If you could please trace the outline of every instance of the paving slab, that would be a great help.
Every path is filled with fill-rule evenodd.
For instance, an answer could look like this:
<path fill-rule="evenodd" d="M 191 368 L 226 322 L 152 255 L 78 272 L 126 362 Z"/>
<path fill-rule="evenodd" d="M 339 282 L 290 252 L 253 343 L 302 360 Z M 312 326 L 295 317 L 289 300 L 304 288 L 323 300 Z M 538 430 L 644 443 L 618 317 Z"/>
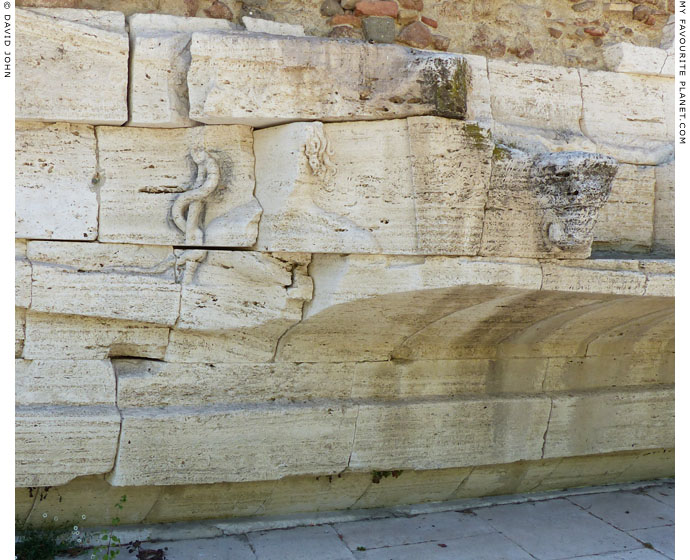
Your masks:
<path fill-rule="evenodd" d="M 495 532 L 494 528 L 485 521 L 475 515 L 457 512 L 441 513 L 417 516 L 409 518 L 395 518 L 335 524 L 335 529 L 350 549 L 355 550 L 360 546 L 371 549 L 432 541 L 441 541 L 445 539 L 455 539 L 468 536 Z"/>
<path fill-rule="evenodd" d="M 640 544 L 636 540 L 584 511 L 564 498 L 549 501 L 500 506 L 476 510 L 477 515 L 489 522 L 492 526 L 540 560 L 559 560 L 589 554 L 615 552 L 640 548 Z"/>
<path fill-rule="evenodd" d="M 431 543 L 424 543 L 354 552 L 355 558 L 365 560 L 516 560 L 533 560 L 533 557 L 505 537 L 497 533 L 471 536 L 464 538 Z"/>
<path fill-rule="evenodd" d="M 647 495 L 672 507 L 676 506 L 675 505 L 675 490 L 674 486 L 670 485 L 662 485 L 664 486 L 653 487 L 645 489 L 644 492 Z"/>
<path fill-rule="evenodd" d="M 616 552 L 602 555 L 582 556 L 578 556 L 576 560 L 665 560 L 667 557 L 651 549 L 643 548 L 640 549 L 622 552 Z"/>
<path fill-rule="evenodd" d="M 160 542 L 146 542 L 141 545 L 141 550 L 164 550 L 165 560 L 189 560 L 193 559 L 214 560 L 256 560 L 256 557 L 252 551 L 246 539 L 241 537 L 222 537 L 224 538 L 203 539 L 183 540 Z M 120 549 L 120 553 L 116 558 L 120 560 L 136 560 L 140 558 L 139 551 L 130 552 L 126 546 Z"/>
<path fill-rule="evenodd" d="M 626 492 L 619 492 L 615 493 L 605 493 L 570 497 L 568 500 L 574 503 L 593 515 L 609 523 L 619 529 L 626 531 L 668 525 L 673 523 L 674 511 L 672 507 L 658 501 L 648 495 Z"/>
<path fill-rule="evenodd" d="M 331 526 L 300 527 L 288 530 L 279 530 L 250 533 L 247 536 L 258 560 L 303 560 L 307 559 L 332 560 L 353 560 L 352 554 L 340 539 L 338 535 Z"/>
<path fill-rule="evenodd" d="M 653 548 L 670 558 L 675 558 L 675 526 L 658 527 L 643 529 L 629 532 L 630 534 L 644 543 L 652 544 Z"/>

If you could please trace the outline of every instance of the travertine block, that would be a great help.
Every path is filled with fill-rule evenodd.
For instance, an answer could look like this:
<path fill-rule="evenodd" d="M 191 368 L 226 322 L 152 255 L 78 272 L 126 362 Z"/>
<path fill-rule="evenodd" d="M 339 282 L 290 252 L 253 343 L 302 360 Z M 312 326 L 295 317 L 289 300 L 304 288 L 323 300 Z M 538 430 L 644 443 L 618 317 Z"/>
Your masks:
<path fill-rule="evenodd" d="M 654 213 L 654 248 L 663 253 L 674 254 L 675 250 L 675 162 L 674 161 L 661 165 L 655 168 L 656 181 L 656 187 Z"/>
<path fill-rule="evenodd" d="M 30 242 L 26 253 L 32 264 L 33 273 L 32 292 L 32 310 L 58 314 L 70 314 L 140 321 L 163 325 L 173 325 L 178 317 L 180 297 L 180 285 L 175 282 L 174 257 L 171 247 L 97 244 Z"/>
<path fill-rule="evenodd" d="M 254 33 L 264 33 L 276 35 L 281 35 L 301 37 L 305 36 L 303 25 L 298 25 L 273 21 L 264 19 L 242 16 L 242 22 L 247 30 L 248 31 Z"/>
<path fill-rule="evenodd" d="M 144 358 L 160 359 L 164 357 L 169 336 L 169 328 L 130 321 L 73 315 L 62 315 L 51 313 L 35 313 L 29 312 L 26 321 L 26 345 L 23 356 L 28 359 L 54 359 L 58 355 L 61 359 L 96 360 L 121 356 L 136 356 Z"/>
<path fill-rule="evenodd" d="M 575 152 L 542 153 L 535 156 L 518 151 L 498 148 L 494 160 L 484 219 L 480 255 L 571 258 L 587 258 L 590 254 L 593 235 L 599 209 L 605 204 L 609 197 L 612 181 L 617 169 L 617 162 L 612 158 L 598 154 Z"/>
<path fill-rule="evenodd" d="M 528 398 L 501 398 L 413 404 L 360 405 L 350 465 L 351 470 L 430 469 L 501 463 L 540 458 L 544 432 L 549 415 L 550 403 L 547 397 Z"/>
<path fill-rule="evenodd" d="M 148 244 L 241 247 L 249 246 L 255 243 L 261 208 L 254 197 L 254 160 L 251 128 L 242 126 L 204 127 L 188 129 L 162 130 L 105 127 L 97 129 L 99 144 L 99 160 L 105 179 L 100 195 L 100 241 Z M 207 162 L 196 161 L 200 156 L 199 152 L 206 153 Z M 192 205 L 199 206 L 194 212 Z"/>
<path fill-rule="evenodd" d="M 673 80 L 668 78 L 585 70 L 580 71 L 582 82 L 582 130 L 596 145 L 596 151 L 616 158 L 622 162 L 644 165 L 656 165 L 668 159 L 673 152 Z"/>
<path fill-rule="evenodd" d="M 59 9 L 18 9 L 16 10 L 17 42 L 22 48 L 17 48 L 15 114 L 18 119 L 54 122 L 58 121 L 121 125 L 127 120 L 128 38 L 123 14 L 118 12 Z"/>
<path fill-rule="evenodd" d="M 130 40 L 130 73 L 129 120 L 127 124 L 131 126 L 156 127 L 162 128 L 194 126 L 196 123 L 189 118 L 189 104 L 186 78 L 191 58 L 189 47 L 192 33 L 196 31 L 232 31 L 237 27 L 226 19 L 200 18 L 186 18 L 160 14 L 136 14 L 128 17 Z"/>
<path fill-rule="evenodd" d="M 215 34 L 198 32 L 193 34 L 191 48 L 192 58 L 188 78 L 191 119 L 210 124 L 246 124 L 259 127 L 300 120 L 341 121 L 387 119 L 426 114 L 463 118 L 466 113 L 466 63 L 463 56 L 411 50 L 398 45 L 376 45 L 352 41 L 336 41 L 314 37 L 297 38 L 245 33 Z"/>
<path fill-rule="evenodd" d="M 115 406 L 81 407 L 31 407 L 17 407 L 15 417 L 15 486 L 53 486 L 65 484 L 78 476 L 108 472 L 112 468 L 116 454 L 120 424 L 120 416 Z"/>
<path fill-rule="evenodd" d="M 655 167 L 621 164 L 616 175 L 611 184 L 611 194 L 599 212 L 594 230 L 594 244 L 602 248 L 629 251 L 647 251 L 651 248 L 654 228 Z"/>
<path fill-rule="evenodd" d="M 19 357 L 22 356 L 24 346 L 26 325 L 26 309 L 17 307 L 15 307 L 15 357 Z"/>
<path fill-rule="evenodd" d="M 552 414 L 545 437 L 545 457 L 560 457 L 603 453 L 636 449 L 651 449 L 674 446 L 674 390 L 665 388 L 624 392 L 611 392 L 595 394 L 580 394 L 554 397 Z"/>
<path fill-rule="evenodd" d="M 477 55 L 466 54 L 463 55 L 467 62 L 467 67 L 470 77 L 467 92 L 467 120 L 476 122 L 485 128 L 489 128 L 493 130 L 494 126 L 491 102 L 491 90 L 486 57 Z"/>
<path fill-rule="evenodd" d="M 607 46 L 603 50 L 603 56 L 606 69 L 615 72 L 658 76 L 673 77 L 673 70 L 669 66 L 665 66 L 669 55 L 667 51 L 661 48 L 647 47 L 635 45 L 627 42 L 622 42 Z"/>
<path fill-rule="evenodd" d="M 357 407 L 325 406 L 263 406 L 232 408 L 185 408 L 164 410 L 152 409 L 127 409 L 123 410 L 122 443 L 109 482 L 117 486 L 130 485 L 235 482 L 255 480 L 273 480 L 291 475 L 308 474 L 314 475 L 339 473 L 347 466 L 354 432 Z"/>
<path fill-rule="evenodd" d="M 257 245 L 260 250 L 418 254 L 476 254 L 480 240 L 486 192 L 491 172 L 491 154 L 493 146 L 486 130 L 472 124 L 434 117 L 415 117 L 403 120 L 351 123 L 294 123 L 255 132 L 257 182 L 256 195 L 264 210 L 260 224 Z"/>
<path fill-rule="evenodd" d="M 611 293 L 623 295 L 644 295 L 645 291 L 646 276 L 635 267 L 628 270 L 618 268 L 615 261 L 601 259 L 583 263 L 579 261 L 543 262 L 543 268 L 544 278 L 542 288 L 546 290 L 586 292 L 593 293 Z"/>
<path fill-rule="evenodd" d="M 582 115 L 582 103 L 580 81 L 577 69 L 493 60 L 489 60 L 488 69 L 491 92 L 491 106 L 495 122 L 492 130 L 495 141 L 515 146 L 533 152 L 544 152 L 568 150 L 596 151 L 594 144 L 581 133 L 579 121 Z"/>
<path fill-rule="evenodd" d="M 15 307 L 29 308 L 31 301 L 31 265 L 29 261 L 26 257 L 26 243 L 23 239 L 15 242 L 15 261 L 14 265 L 15 273 Z"/>
<path fill-rule="evenodd" d="M 18 405 L 92 405 L 116 404 L 115 378 L 113 368 L 109 360 L 57 360 L 15 360 L 15 398 Z"/>
<path fill-rule="evenodd" d="M 346 399 L 350 397 L 355 364 L 219 363 L 172 363 L 143 360 L 114 360 L 113 364 L 118 378 L 118 404 L 119 408 L 171 406 L 202 406 L 237 403 L 264 403 L 279 400 L 302 401 L 318 399 Z"/>
<path fill-rule="evenodd" d="M 63 123 L 48 124 L 17 122 L 15 130 L 15 148 L 16 152 L 15 175 L 16 204 L 15 213 L 15 236 L 34 239 L 73 240 L 83 241 L 96 239 L 98 228 L 98 196 L 96 191 L 97 173 L 96 141 L 93 126 Z"/>

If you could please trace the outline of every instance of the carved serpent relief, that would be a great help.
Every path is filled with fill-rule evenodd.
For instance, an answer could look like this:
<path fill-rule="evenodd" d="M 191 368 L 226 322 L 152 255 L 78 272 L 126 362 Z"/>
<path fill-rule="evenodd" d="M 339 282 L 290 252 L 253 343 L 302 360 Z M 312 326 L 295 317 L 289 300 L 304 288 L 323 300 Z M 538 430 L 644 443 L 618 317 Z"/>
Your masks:
<path fill-rule="evenodd" d="M 218 187 L 220 173 L 218 164 L 205 150 L 196 149 L 191 152 L 191 156 L 197 167 L 197 177 L 193 184 L 177 197 L 171 208 L 171 217 L 176 227 L 185 234 L 185 244 L 201 246 L 204 241 L 204 233 L 200 223 L 206 200 Z M 190 284 L 199 265 L 207 255 L 207 251 L 200 249 L 191 249 L 183 252 L 179 257 L 177 266 L 184 269 L 182 284 Z"/>
<path fill-rule="evenodd" d="M 335 166 L 330 158 L 335 154 L 322 126 L 312 126 L 311 133 L 305 144 L 304 149 L 305 154 L 310 167 L 314 175 L 325 181 L 332 179 L 336 173 Z"/>

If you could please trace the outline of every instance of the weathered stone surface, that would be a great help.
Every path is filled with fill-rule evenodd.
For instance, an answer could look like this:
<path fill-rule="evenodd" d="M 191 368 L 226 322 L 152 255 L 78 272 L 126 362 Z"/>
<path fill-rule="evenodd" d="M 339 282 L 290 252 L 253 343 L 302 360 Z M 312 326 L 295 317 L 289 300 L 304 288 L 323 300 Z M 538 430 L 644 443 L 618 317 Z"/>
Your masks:
<path fill-rule="evenodd" d="M 110 360 L 15 360 L 15 400 L 18 405 L 95 405 L 115 404 L 115 376 Z"/>
<path fill-rule="evenodd" d="M 194 33 L 191 46 L 192 59 L 188 77 L 191 119 L 211 124 L 247 124 L 258 127 L 302 120 L 330 121 L 388 119 L 415 115 L 432 114 L 460 118 L 465 116 L 466 65 L 462 56 L 436 53 L 412 53 L 404 47 L 333 41 L 317 38 L 287 38 L 263 35 Z M 236 88 L 239 82 L 249 87 Z"/>
<path fill-rule="evenodd" d="M 15 114 L 18 119 L 54 122 L 61 121 L 97 124 L 123 124 L 127 119 L 128 40 L 123 13 L 116 12 L 58 9 L 16 9 L 17 41 L 22 47 L 17 49 Z"/>
<path fill-rule="evenodd" d="M 491 90 L 487 65 L 487 60 L 485 57 L 476 55 L 465 55 L 470 78 L 469 85 L 467 89 L 467 120 L 477 122 L 481 127 L 492 129 L 494 124 L 491 103 Z M 492 138 L 496 137 L 492 131 Z"/>
<path fill-rule="evenodd" d="M 96 142 L 93 126 L 62 123 L 49 124 L 17 122 L 15 130 L 15 187 L 16 197 L 15 220 L 15 236 L 34 239 L 77 240 L 83 241 L 96 239 L 98 228 L 98 197 L 95 186 L 98 182 Z"/>
<path fill-rule="evenodd" d="M 368 123 L 296 123 L 255 132 L 255 152 L 257 160 L 257 180 L 256 195 L 264 210 L 260 225 L 257 246 L 261 250 L 419 254 L 477 254 L 480 239 L 486 192 L 490 175 L 490 159 L 493 146 L 484 129 L 472 124 L 432 117 L 415 117 L 410 119 Z"/>
<path fill-rule="evenodd" d="M 15 243 L 15 260 L 14 264 L 15 276 L 15 307 L 28 308 L 31 302 L 31 264 L 26 257 L 26 242 L 23 240 L 17 240 Z"/>
<path fill-rule="evenodd" d="M 100 220 L 99 237 L 100 241 L 144 244 L 243 247 L 255 243 L 261 208 L 254 197 L 254 155 L 251 129 L 244 126 L 203 126 L 190 129 L 160 130 L 103 127 L 98 129 L 99 159 L 105 180 L 100 193 Z M 206 155 L 206 163 L 194 161 L 201 155 Z M 192 212 L 193 204 L 199 208 Z"/>
<path fill-rule="evenodd" d="M 189 118 L 189 104 L 186 78 L 191 58 L 189 47 L 192 33 L 198 31 L 232 31 L 237 27 L 226 19 L 194 18 L 185 18 L 159 14 L 136 14 L 128 18 L 130 42 L 129 126 L 169 128 L 192 126 L 196 123 Z"/>
<path fill-rule="evenodd" d="M 61 315 L 50 313 L 36 313 L 28 312 L 26 322 L 26 341 L 23 356 L 28 359 L 55 359 L 56 355 L 62 359 L 95 360 L 121 356 L 161 359 L 164 357 L 169 336 L 169 328 L 129 321 L 72 315 Z"/>
<path fill-rule="evenodd" d="M 666 50 L 659 48 L 639 46 L 626 42 L 611 45 L 606 47 L 603 52 L 604 60 L 607 70 L 618 72 L 647 75 L 673 77 L 673 71 L 665 65 L 669 54 Z"/>
<path fill-rule="evenodd" d="M 578 69 L 489 60 L 488 65 L 489 81 L 491 85 L 491 105 L 495 122 L 492 132 L 495 141 L 513 145 L 534 152 L 545 151 L 577 150 L 596 152 L 594 143 L 582 134 L 579 121 L 582 115 L 582 98 Z"/>
<path fill-rule="evenodd" d="M 15 307 L 15 357 L 21 357 L 23 352 L 25 338 L 26 322 L 26 309 L 18 307 Z"/>
<path fill-rule="evenodd" d="M 545 437 L 544 457 L 561 457 L 637 449 L 668 447 L 674 446 L 674 390 L 665 388 L 631 392 L 615 392 L 554 397 L 551 417 Z"/>
<path fill-rule="evenodd" d="M 623 162 L 641 165 L 655 165 L 668 159 L 673 152 L 673 79 L 620 73 L 579 70 L 582 81 L 582 130 L 596 145 L 596 151 L 612 156 Z"/>
<path fill-rule="evenodd" d="M 432 36 L 428 26 L 421 22 L 414 22 L 404 28 L 397 37 L 398 42 L 404 43 L 413 47 L 423 49 L 428 47 L 432 41 Z"/>
<path fill-rule="evenodd" d="M 557 264 L 546 262 L 542 264 L 544 277 L 543 278 L 542 289 L 546 290 L 583 292 L 594 293 L 610 293 L 622 295 L 644 295 L 647 278 L 644 272 L 639 270 L 636 261 L 624 261 L 623 265 L 630 265 L 627 269 L 617 266 L 616 260 L 606 260 L 602 259 L 590 261 L 562 261 Z"/>
<path fill-rule="evenodd" d="M 116 455 L 120 423 L 120 416 L 115 406 L 85 407 L 31 407 L 17 407 L 15 415 L 15 486 L 53 486 L 65 484 L 78 476 L 108 472 L 112 467 Z"/>
<path fill-rule="evenodd" d="M 675 250 L 675 162 L 671 162 L 655 167 L 656 187 L 654 211 L 654 248 L 663 253 L 674 254 Z"/>
<path fill-rule="evenodd" d="M 540 458 L 544 431 L 549 414 L 550 404 L 548 397 L 537 398 L 470 400 L 437 403 L 386 405 L 360 405 L 350 465 L 353 470 L 427 469 L 466 466 Z"/>
<path fill-rule="evenodd" d="M 247 31 L 254 33 L 264 33 L 268 34 L 301 37 L 305 36 L 304 30 L 303 26 L 286 23 L 280 23 L 266 19 L 262 19 L 253 17 L 243 16 L 242 21 Z"/>
<path fill-rule="evenodd" d="M 395 38 L 396 30 L 395 21 L 392 17 L 380 16 L 370 16 L 363 19 L 363 30 L 365 39 L 369 42 L 383 44 L 391 43 L 395 42 Z"/>
<path fill-rule="evenodd" d="M 585 258 L 589 256 L 598 211 L 608 199 L 613 178 L 617 170 L 617 162 L 610 157 L 582 152 L 563 152 L 542 154 L 531 156 L 521 152 L 499 148 L 495 155 L 490 187 L 487 197 L 480 254 L 530 257 Z"/>
<path fill-rule="evenodd" d="M 27 255 L 32 264 L 33 273 L 31 310 L 51 313 L 82 315 L 96 317 L 133 320 L 169 326 L 174 324 L 178 317 L 180 298 L 180 285 L 175 282 L 175 263 L 171 247 L 96 244 L 29 242 Z"/>
<path fill-rule="evenodd" d="M 621 164 L 616 175 L 611 184 L 611 194 L 599 212 L 593 234 L 594 245 L 599 248 L 629 251 L 648 251 L 652 244 L 654 229 L 655 168 L 650 166 L 641 166 Z"/>
<path fill-rule="evenodd" d="M 261 406 L 249 408 L 189 408 L 161 410 L 153 409 L 127 409 L 123 411 L 122 442 L 114 469 L 108 480 L 115 486 L 127 485 L 205 483 L 227 481 L 274 480 L 285 476 L 303 474 L 330 474 L 342 471 L 347 465 L 354 432 L 356 408 L 336 406 Z"/>

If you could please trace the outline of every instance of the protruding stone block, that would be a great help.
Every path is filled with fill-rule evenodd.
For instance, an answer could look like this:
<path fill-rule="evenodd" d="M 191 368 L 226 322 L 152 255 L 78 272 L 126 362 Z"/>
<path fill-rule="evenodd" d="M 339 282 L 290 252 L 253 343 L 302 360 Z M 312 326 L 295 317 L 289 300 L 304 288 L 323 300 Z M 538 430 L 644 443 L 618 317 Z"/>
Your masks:
<path fill-rule="evenodd" d="M 656 165 L 669 159 L 674 150 L 673 141 L 674 114 L 673 109 L 673 80 L 666 78 L 609 72 L 593 71 L 581 69 L 580 73 L 582 81 L 582 130 L 596 145 L 596 151 L 614 157 L 622 162 L 643 165 Z"/>
<path fill-rule="evenodd" d="M 189 47 L 192 33 L 198 31 L 218 32 L 235 30 L 236 26 L 226 19 L 200 18 L 186 18 L 160 14 L 136 14 L 127 18 L 129 27 L 131 58 L 130 64 L 129 126 L 166 128 L 195 126 L 196 122 L 189 118 L 189 104 L 187 82 L 187 73 L 191 58 Z"/>
<path fill-rule="evenodd" d="M 616 72 L 657 76 L 673 77 L 673 69 L 665 65 L 669 56 L 669 52 L 661 48 L 647 47 L 635 45 L 631 43 L 623 42 L 608 46 L 603 49 L 604 62 L 607 70 Z"/>
<path fill-rule="evenodd" d="M 85 241 L 96 239 L 98 228 L 98 196 L 97 191 L 98 177 L 95 134 L 92 126 L 62 123 L 46 124 L 17 122 L 15 130 L 16 167 L 15 178 L 16 201 L 15 216 L 15 236 L 22 238 Z"/>
<path fill-rule="evenodd" d="M 666 254 L 674 254 L 675 250 L 675 161 L 655 167 L 656 187 L 654 211 L 654 248 L 659 251 Z"/>
<path fill-rule="evenodd" d="M 109 360 L 15 360 L 15 396 L 17 405 L 84 405 L 88 406 L 109 404 L 114 405 L 116 401 L 116 390 L 115 377 L 112 365 Z"/>
<path fill-rule="evenodd" d="M 156 485 L 273 480 L 292 475 L 309 474 L 332 474 L 345 470 L 351 450 L 357 407 L 334 406 L 277 406 L 263 405 L 258 407 L 230 408 L 187 408 L 165 410 L 151 409 L 127 409 L 123 411 L 122 442 L 114 469 L 108 480 L 114 486 L 137 485 Z"/>
<path fill-rule="evenodd" d="M 32 264 L 33 273 L 31 310 L 59 314 L 70 314 L 132 320 L 171 326 L 178 318 L 180 296 L 180 285 L 175 282 L 175 261 L 171 247 L 96 244 L 29 242 L 27 255 Z"/>
<path fill-rule="evenodd" d="M 242 16 L 242 22 L 247 30 L 248 31 L 254 33 L 263 33 L 275 35 L 280 35 L 300 37 L 304 37 L 305 35 L 303 26 L 293 24 L 277 22 L 265 19 L 256 18 L 247 16 Z"/>
<path fill-rule="evenodd" d="M 612 181 L 617 169 L 617 162 L 610 157 L 582 152 L 563 152 L 540 154 L 534 157 L 515 150 L 497 148 L 484 220 L 484 229 L 480 254 L 490 256 L 505 255 L 532 257 L 585 258 L 589 256 L 598 212 L 609 197 Z"/>
<path fill-rule="evenodd" d="M 115 406 L 81 407 L 31 407 L 17 407 L 15 417 L 15 485 L 20 487 L 53 486 L 62 485 L 79 476 L 105 473 L 111 470 L 115 459 L 120 428 L 120 416 Z"/>
<path fill-rule="evenodd" d="M 464 119 L 466 113 L 467 66 L 463 56 L 428 52 L 415 52 L 398 45 L 375 45 L 359 42 L 344 42 L 312 37 L 299 38 L 248 34 L 226 34 L 194 33 L 191 46 L 192 59 L 188 77 L 191 119 L 210 124 L 244 124 L 260 127 L 295 121 L 341 121 L 387 119 L 430 114 Z"/>
<path fill-rule="evenodd" d="M 246 247 L 255 243 L 261 208 L 254 196 L 254 161 L 252 131 L 248 126 L 203 126 L 190 129 L 158 130 L 124 127 L 116 128 L 104 127 L 98 129 L 100 165 L 105 179 L 100 194 L 100 219 L 99 240 L 110 242 L 168 245 Z"/>
<path fill-rule="evenodd" d="M 433 117 L 414 117 L 404 120 L 351 123 L 295 123 L 256 132 L 257 184 L 256 195 L 264 210 L 260 225 L 257 246 L 260 250 L 359 253 L 431 254 L 476 254 L 479 247 L 485 203 L 491 169 L 492 144 L 487 131 L 474 124 Z"/>
<path fill-rule="evenodd" d="M 127 120 L 128 39 L 123 13 L 117 12 L 62 9 L 17 9 L 16 11 L 17 40 L 16 83 L 16 118 L 25 120 L 78 122 L 79 123 L 121 125 Z"/>
<path fill-rule="evenodd" d="M 166 353 L 170 328 L 155 325 L 122 320 L 49 313 L 35 313 L 29 312 L 26 321 L 26 341 L 23 356 L 28 359 L 53 359 L 57 356 L 66 359 L 87 360 L 123 356 L 162 359 Z"/>

